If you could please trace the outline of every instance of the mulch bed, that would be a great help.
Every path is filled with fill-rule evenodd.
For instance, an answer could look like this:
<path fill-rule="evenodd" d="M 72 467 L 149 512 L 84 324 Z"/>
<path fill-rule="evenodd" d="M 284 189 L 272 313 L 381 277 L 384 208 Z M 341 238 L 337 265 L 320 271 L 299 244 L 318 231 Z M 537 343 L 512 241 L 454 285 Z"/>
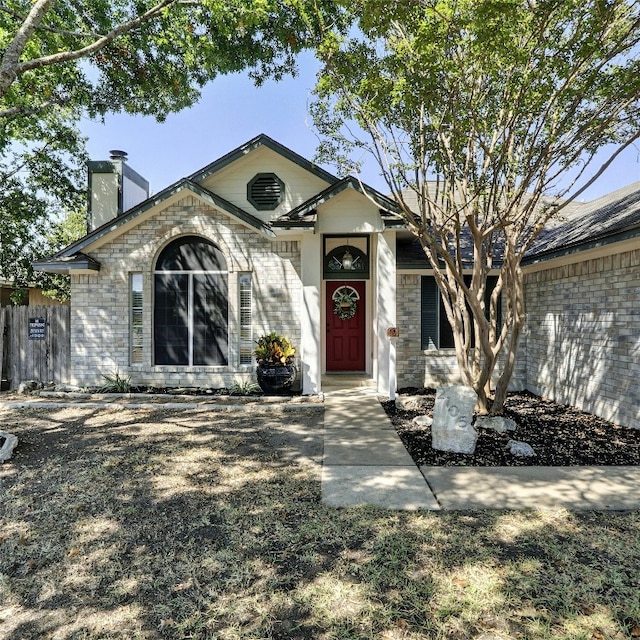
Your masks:
<path fill-rule="evenodd" d="M 501 434 L 491 430 L 480 428 L 475 453 L 470 455 L 438 451 L 431 448 L 431 428 L 414 424 L 413 418 L 419 415 L 432 415 L 435 398 L 435 389 L 400 389 L 400 393 L 423 396 L 423 411 L 404 411 L 396 409 L 395 402 L 382 403 L 385 409 L 415 463 L 419 465 L 448 466 L 570 466 L 593 465 L 640 465 L 640 429 L 622 427 L 572 407 L 561 405 L 527 392 L 510 394 L 505 406 L 505 415 L 517 422 L 516 432 Z M 531 445 L 536 453 L 535 457 L 521 458 L 507 452 L 507 442 L 511 439 L 526 442 Z"/>

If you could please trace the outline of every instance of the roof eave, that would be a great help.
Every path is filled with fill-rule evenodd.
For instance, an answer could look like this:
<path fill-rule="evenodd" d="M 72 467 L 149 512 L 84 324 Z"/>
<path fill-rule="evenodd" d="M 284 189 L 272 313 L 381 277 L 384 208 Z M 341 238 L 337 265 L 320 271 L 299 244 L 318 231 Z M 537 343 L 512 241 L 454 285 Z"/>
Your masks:
<path fill-rule="evenodd" d="M 316 225 L 316 221 L 314 220 L 312 221 L 305 220 L 301 221 L 277 221 L 272 223 L 273 228 L 281 229 L 285 230 L 290 229 L 314 229 Z"/>
<path fill-rule="evenodd" d="M 268 238 L 276 237 L 271 224 L 264 223 L 263 221 L 249 214 L 230 202 L 205 189 L 198 184 L 189 180 L 185 180 L 185 185 L 192 191 L 204 200 L 216 207 L 223 210 L 237 219 L 258 231 Z"/>
<path fill-rule="evenodd" d="M 393 201 L 378 192 L 374 189 L 349 176 L 332 185 L 320 193 L 311 198 L 280 218 L 279 222 L 284 220 L 291 221 L 297 221 L 317 211 L 318 207 L 324 204 L 343 191 L 347 189 L 352 189 L 360 193 L 374 202 L 380 207 L 379 212 L 380 216 L 385 220 L 391 218 L 396 219 L 400 215 L 399 210 Z"/>
<path fill-rule="evenodd" d="M 333 184 L 339 181 L 337 177 L 313 163 L 264 134 L 260 134 L 251 140 L 226 154 L 217 160 L 188 176 L 188 180 L 199 182 L 203 180 L 231 164 L 259 147 L 263 146 L 268 148 L 313 174 L 329 184 Z"/>
<path fill-rule="evenodd" d="M 573 244 L 564 246 L 557 249 L 546 250 L 524 257 L 522 261 L 522 266 L 534 265 L 543 262 L 565 257 L 585 251 L 601 248 L 636 238 L 640 238 L 640 226 L 639 226 L 620 232 L 602 236 Z"/>
<path fill-rule="evenodd" d="M 151 198 L 130 209 L 119 216 L 107 222 L 84 237 L 52 256 L 51 260 L 71 257 L 84 250 L 102 238 L 112 233 L 125 224 L 134 220 L 146 212 L 164 203 L 184 190 L 190 191 L 203 200 L 222 210 L 243 223 L 261 233 L 266 237 L 271 238 L 276 237 L 271 226 L 245 212 L 238 207 L 187 179 L 183 179 L 170 186 Z"/>
<path fill-rule="evenodd" d="M 34 261 L 32 264 L 34 270 L 57 274 L 69 274 L 73 273 L 80 274 L 94 274 L 100 271 L 100 263 L 89 256 L 80 253 L 70 257 L 57 259 L 56 258 Z"/>

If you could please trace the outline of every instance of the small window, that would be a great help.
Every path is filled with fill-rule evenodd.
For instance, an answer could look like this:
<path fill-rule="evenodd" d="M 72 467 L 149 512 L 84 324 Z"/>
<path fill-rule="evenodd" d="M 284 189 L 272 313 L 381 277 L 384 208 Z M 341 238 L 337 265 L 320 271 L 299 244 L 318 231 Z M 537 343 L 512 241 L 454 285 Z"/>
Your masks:
<path fill-rule="evenodd" d="M 252 283 L 250 274 L 242 274 L 239 279 L 240 313 L 240 341 L 239 348 L 241 365 L 248 365 L 252 364 L 253 352 L 252 325 Z"/>
<path fill-rule="evenodd" d="M 284 195 L 284 184 L 274 173 L 259 173 L 249 183 L 247 187 L 247 200 L 258 210 L 273 210 L 283 201 Z"/>
<path fill-rule="evenodd" d="M 130 364 L 137 364 L 143 362 L 143 278 L 141 273 L 132 273 L 130 276 Z"/>

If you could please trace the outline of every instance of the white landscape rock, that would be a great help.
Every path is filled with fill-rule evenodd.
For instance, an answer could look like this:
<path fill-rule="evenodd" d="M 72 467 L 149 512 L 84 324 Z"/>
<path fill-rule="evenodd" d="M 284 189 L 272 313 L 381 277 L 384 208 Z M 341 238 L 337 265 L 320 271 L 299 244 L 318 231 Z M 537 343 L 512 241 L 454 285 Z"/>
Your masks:
<path fill-rule="evenodd" d="M 508 451 L 513 455 L 520 457 L 531 457 L 536 456 L 534 449 L 528 443 L 514 440 L 509 440 L 507 444 Z"/>
<path fill-rule="evenodd" d="M 40 388 L 42 384 L 35 380 L 28 380 L 20 382 L 17 391 L 17 393 L 21 395 L 27 395 Z"/>
<path fill-rule="evenodd" d="M 421 410 L 423 407 L 424 396 L 416 395 L 397 395 L 395 399 L 396 408 L 400 410 L 410 411 Z"/>
<path fill-rule="evenodd" d="M 425 415 L 420 415 L 413 418 L 413 423 L 419 426 L 423 426 L 425 427 L 432 426 L 433 422 L 433 418 L 429 416 Z"/>
<path fill-rule="evenodd" d="M 8 460 L 12 457 L 13 451 L 18 444 L 18 440 L 17 436 L 8 433 L 0 432 L 0 464 Z"/>
<path fill-rule="evenodd" d="M 473 413 L 477 399 L 475 391 L 469 387 L 460 385 L 440 388 L 436 394 L 433 416 L 432 435 L 432 447 L 437 450 L 469 454 L 475 451 L 478 434 L 472 425 Z"/>
<path fill-rule="evenodd" d="M 514 420 L 501 416 L 477 416 L 475 425 L 480 428 L 491 429 L 499 433 L 505 433 L 509 431 L 516 431 L 516 424 Z"/>

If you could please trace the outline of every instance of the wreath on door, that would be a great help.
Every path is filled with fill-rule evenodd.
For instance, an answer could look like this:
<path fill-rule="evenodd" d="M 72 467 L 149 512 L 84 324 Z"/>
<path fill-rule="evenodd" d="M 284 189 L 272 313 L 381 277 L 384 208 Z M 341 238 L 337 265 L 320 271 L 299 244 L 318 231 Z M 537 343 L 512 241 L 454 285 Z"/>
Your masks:
<path fill-rule="evenodd" d="M 349 320 L 355 316 L 357 309 L 357 292 L 351 288 L 343 287 L 335 292 L 333 296 L 334 304 L 334 314 L 338 316 L 341 320 Z"/>

